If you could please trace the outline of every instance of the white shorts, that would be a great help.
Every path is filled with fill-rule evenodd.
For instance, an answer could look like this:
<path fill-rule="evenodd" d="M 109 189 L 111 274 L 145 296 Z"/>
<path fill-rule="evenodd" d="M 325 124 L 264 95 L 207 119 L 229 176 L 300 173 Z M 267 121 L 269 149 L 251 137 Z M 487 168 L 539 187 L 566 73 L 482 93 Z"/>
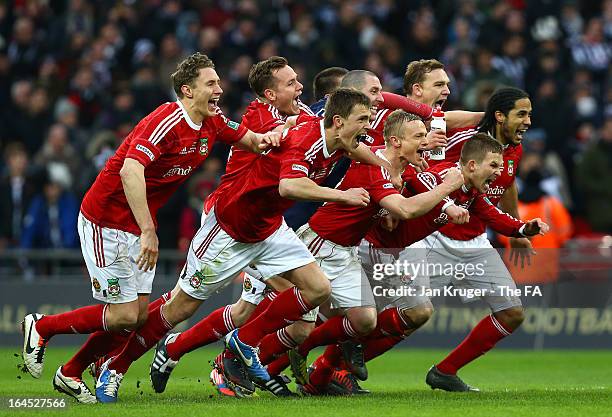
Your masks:
<path fill-rule="evenodd" d="M 206 218 L 190 244 L 187 257 L 187 263 L 179 281 L 182 290 L 193 298 L 204 300 L 230 283 L 234 277 L 250 265 L 255 267 L 264 281 L 271 277 L 306 265 L 315 261 L 310 253 L 284 221 L 276 231 L 263 241 L 254 243 L 245 243 L 236 241 L 223 230 L 218 223 L 213 208 Z"/>
<path fill-rule="evenodd" d="M 91 222 L 80 213 L 77 226 L 80 239 L 82 253 L 90 276 L 93 298 L 109 304 L 115 304 L 131 302 L 136 300 L 139 294 L 150 294 L 156 270 L 146 272 L 139 270 L 135 260 L 140 252 L 140 237 L 124 231 L 101 227 Z"/>
<path fill-rule="evenodd" d="M 331 305 L 335 308 L 345 308 L 371 306 L 376 306 L 369 282 L 363 273 L 357 253 L 357 247 L 345 247 L 324 239 L 317 235 L 306 223 L 296 231 L 298 236 L 311 251 L 315 258 L 317 263 L 330 281 L 331 287 Z"/>
<path fill-rule="evenodd" d="M 430 284 L 426 269 L 422 266 L 426 261 L 426 250 L 423 241 L 417 242 L 395 254 L 376 248 L 364 238 L 359 245 L 359 256 L 364 270 L 372 287 L 377 309 L 380 312 L 391 307 L 397 307 L 401 309 L 410 309 L 430 302 L 429 297 L 423 294 L 424 290 L 429 288 Z M 390 274 L 384 273 L 384 265 L 395 264 L 399 263 L 407 267 L 396 271 L 398 274 Z"/>
<path fill-rule="evenodd" d="M 427 260 L 429 269 L 430 281 L 432 289 L 442 288 L 452 283 L 455 288 L 483 290 L 487 293 L 481 297 L 461 297 L 464 302 L 481 299 L 487 303 L 493 312 L 497 312 L 522 305 L 520 298 L 515 296 L 509 296 L 507 291 L 502 292 L 499 287 L 506 287 L 510 289 L 516 289 L 516 285 L 497 251 L 491 245 L 485 233 L 468 241 L 459 241 L 450 238 L 437 231 L 423 240 L 428 249 Z"/>

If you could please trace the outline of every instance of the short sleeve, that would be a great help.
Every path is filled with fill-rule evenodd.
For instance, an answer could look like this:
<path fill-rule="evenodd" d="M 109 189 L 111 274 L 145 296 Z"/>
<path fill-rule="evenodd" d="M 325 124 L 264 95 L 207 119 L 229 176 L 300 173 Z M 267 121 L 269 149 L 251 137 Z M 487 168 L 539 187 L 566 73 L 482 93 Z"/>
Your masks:
<path fill-rule="evenodd" d="M 145 167 L 160 157 L 163 152 L 162 148 L 158 145 L 154 144 L 149 139 L 143 139 L 139 138 L 132 141 L 130 145 L 126 154 L 126 158 L 130 158 L 136 160 Z"/>
<path fill-rule="evenodd" d="M 370 173 L 370 179 L 369 184 L 366 188 L 372 200 L 378 204 L 382 199 L 390 195 L 399 193 L 390 181 L 390 176 L 384 168 L 376 166 L 368 166 Z"/>
<path fill-rule="evenodd" d="M 229 119 L 220 113 L 213 117 L 216 130 L 219 140 L 231 144 L 235 143 L 242 139 L 245 136 L 249 129 L 243 125 Z"/>

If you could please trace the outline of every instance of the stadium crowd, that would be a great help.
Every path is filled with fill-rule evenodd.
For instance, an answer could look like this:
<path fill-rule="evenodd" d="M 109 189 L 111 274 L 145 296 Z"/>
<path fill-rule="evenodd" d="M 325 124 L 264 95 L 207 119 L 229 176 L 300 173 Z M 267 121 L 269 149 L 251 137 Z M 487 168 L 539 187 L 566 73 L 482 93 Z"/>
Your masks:
<path fill-rule="evenodd" d="M 573 214 L 574 233 L 612 233 L 612 82 L 612 1 L 512 0 L 418 1 L 368 0 L 294 1 L 290 0 L 96 1 L 77 0 L 21 1 L 0 3 L 0 170 L 0 248 L 77 248 L 79 244 L 75 228 L 81 199 L 108 158 L 134 125 L 163 102 L 175 100 L 169 76 L 183 57 L 200 50 L 214 60 L 224 92 L 219 106 L 230 119 L 239 121 L 246 106 L 253 98 L 246 79 L 252 64 L 275 54 L 287 57 L 305 85 L 302 100 L 310 104 L 316 100 L 309 85 L 319 70 L 332 66 L 370 70 L 379 76 L 386 91 L 401 93 L 403 72 L 408 61 L 435 57 L 443 62 L 452 81 L 447 109 L 482 110 L 490 94 L 502 84 L 524 88 L 532 98 L 535 120 L 524 141 L 525 151 L 519 177 L 544 192 L 559 199 Z M 160 212 L 160 218 L 180 219 L 178 229 L 175 222 L 159 222 L 160 248 L 185 248 L 198 227 L 203 198 L 214 190 L 223 171 L 228 147 L 219 143 L 205 164 Z M 533 198 L 533 192 L 521 194 L 521 198 Z"/>

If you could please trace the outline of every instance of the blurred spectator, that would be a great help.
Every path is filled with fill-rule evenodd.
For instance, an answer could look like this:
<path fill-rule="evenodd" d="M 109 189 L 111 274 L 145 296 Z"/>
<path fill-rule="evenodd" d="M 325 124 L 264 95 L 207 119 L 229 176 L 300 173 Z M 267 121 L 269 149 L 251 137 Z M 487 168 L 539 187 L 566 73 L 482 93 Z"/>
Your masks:
<path fill-rule="evenodd" d="M 6 148 L 4 155 L 6 166 L 6 171 L 0 178 L 0 222 L 0 250 L 5 248 L 18 246 L 21 236 L 23 225 L 23 221 L 26 211 L 35 192 L 35 185 L 28 170 L 28 156 L 24 147 L 19 143 L 11 143 Z"/>
<path fill-rule="evenodd" d="M 49 170 L 43 181 L 42 193 L 34 196 L 26 214 L 21 240 L 21 247 L 25 249 L 66 248 L 77 248 L 79 244 L 77 229 L 77 220 L 79 208 L 79 203 L 75 196 L 64 187 L 66 180 L 60 171 Z"/>
<path fill-rule="evenodd" d="M 13 36 L 8 48 L 8 55 L 13 71 L 23 77 L 34 77 L 38 71 L 39 63 L 43 53 L 43 47 L 37 38 L 36 29 L 32 20 L 28 17 L 20 17 L 15 22 L 13 28 Z"/>
<path fill-rule="evenodd" d="M 557 280 L 559 273 L 559 266 L 560 250 L 572 234 L 572 222 L 569 213 L 560 201 L 556 198 L 547 194 L 542 188 L 542 175 L 537 167 L 533 167 L 528 172 L 519 195 L 519 215 L 522 220 L 528 220 L 536 218 L 540 218 L 550 226 L 550 231 L 544 236 L 536 236 L 530 239 L 534 249 L 538 250 L 537 256 L 532 257 L 527 265 L 514 265 L 508 262 L 509 270 L 517 283 L 528 283 L 535 284 L 553 282 Z M 502 242 L 509 248 L 509 240 L 505 237 L 501 237 Z"/>
<path fill-rule="evenodd" d="M 40 167 L 47 167 L 51 164 L 58 165 L 63 165 L 67 174 L 64 185 L 67 189 L 72 186 L 74 178 L 78 177 L 81 165 L 81 160 L 74 148 L 69 142 L 68 131 L 66 127 L 60 124 L 56 124 L 50 127 L 42 149 L 34 156 L 34 163 Z"/>
<path fill-rule="evenodd" d="M 525 73 L 528 65 L 527 60 L 524 56 L 525 52 L 525 43 L 523 37 L 519 35 L 512 35 L 505 40 L 502 46 L 502 54 L 494 57 L 491 62 L 492 67 L 496 69 L 506 76 L 511 81 L 513 85 L 520 88 L 524 88 L 525 80 Z"/>
<path fill-rule="evenodd" d="M 612 116 L 608 116 L 603 127 L 598 135 L 588 147 L 579 161 L 577 167 L 577 179 L 582 192 L 582 197 L 585 202 L 587 219 L 594 230 L 603 233 L 612 233 L 612 122 Z"/>

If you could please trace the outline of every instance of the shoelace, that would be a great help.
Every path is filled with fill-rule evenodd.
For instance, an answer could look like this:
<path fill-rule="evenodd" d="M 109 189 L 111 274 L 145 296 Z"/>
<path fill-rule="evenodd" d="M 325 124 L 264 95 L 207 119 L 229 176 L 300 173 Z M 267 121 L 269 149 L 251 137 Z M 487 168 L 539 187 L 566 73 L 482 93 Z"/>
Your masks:
<path fill-rule="evenodd" d="M 115 397 L 119 388 L 120 385 L 124 375 L 111 372 L 109 378 L 107 386 L 106 386 L 104 391 L 105 395 L 113 397 Z"/>
<path fill-rule="evenodd" d="M 77 377 L 73 377 L 72 379 L 77 383 L 84 393 L 91 395 L 93 395 L 85 383 L 81 379 Z"/>

